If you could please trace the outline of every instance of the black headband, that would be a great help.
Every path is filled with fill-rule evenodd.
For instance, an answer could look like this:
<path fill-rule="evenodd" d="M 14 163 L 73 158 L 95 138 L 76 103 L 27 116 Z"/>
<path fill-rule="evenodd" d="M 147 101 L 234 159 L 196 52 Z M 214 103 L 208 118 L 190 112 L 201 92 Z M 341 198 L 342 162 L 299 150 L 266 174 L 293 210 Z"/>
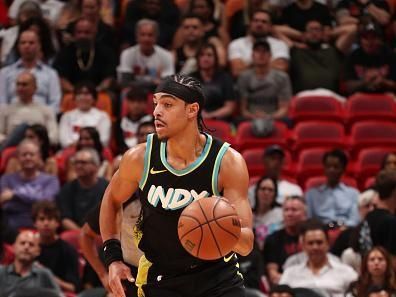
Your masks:
<path fill-rule="evenodd" d="M 157 93 L 161 92 L 169 94 L 179 98 L 184 101 L 188 103 L 192 103 L 196 102 L 198 103 L 200 107 L 202 107 L 204 103 L 204 97 L 202 93 L 192 88 L 176 82 L 171 78 L 166 78 L 158 85 L 155 91 L 155 93 Z"/>

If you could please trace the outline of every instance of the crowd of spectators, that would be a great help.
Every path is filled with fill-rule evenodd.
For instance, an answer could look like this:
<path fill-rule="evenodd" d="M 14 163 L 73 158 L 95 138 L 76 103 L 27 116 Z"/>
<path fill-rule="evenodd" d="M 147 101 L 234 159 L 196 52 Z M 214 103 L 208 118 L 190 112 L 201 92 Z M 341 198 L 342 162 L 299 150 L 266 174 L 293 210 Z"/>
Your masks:
<path fill-rule="evenodd" d="M 144 141 L 147 134 L 154 132 L 151 101 L 152 92 L 165 76 L 177 73 L 189 74 L 201 81 L 206 99 L 201 115 L 205 120 L 227 123 L 235 132 L 243 122 L 251 122 L 255 137 L 265 137 L 273 132 L 275 123 L 285 124 L 292 132 L 295 125 L 289 111 L 290 102 L 302 94 L 329 95 L 344 103 L 355 94 L 386 94 L 393 98 L 396 88 L 396 0 L 56 0 L 0 0 L 0 264 L 0 296 L 22 296 L 27 287 L 31 296 L 73 296 L 97 286 L 107 288 L 107 274 L 94 247 L 99 246 L 97 219 L 101 198 L 125 151 Z M 371 175 L 371 184 L 347 183 L 350 160 L 357 161 L 348 151 L 328 146 L 322 158 L 321 183 L 308 188 L 300 177 L 284 173 L 289 151 L 280 145 L 256 146 L 262 153 L 262 176 L 252 176 L 248 195 L 254 215 L 255 248 L 249 256 L 240 259 L 248 296 L 292 297 L 297 296 L 352 296 L 359 297 L 396 296 L 396 148 L 390 148 L 378 171 Z M 125 224 L 134 224 L 135 214 L 131 216 L 126 205 Z M 81 234 L 86 234 L 80 246 L 74 236 Z M 129 263 L 136 265 L 136 255 L 128 255 Z M 297 162 L 298 153 L 289 162 Z"/>

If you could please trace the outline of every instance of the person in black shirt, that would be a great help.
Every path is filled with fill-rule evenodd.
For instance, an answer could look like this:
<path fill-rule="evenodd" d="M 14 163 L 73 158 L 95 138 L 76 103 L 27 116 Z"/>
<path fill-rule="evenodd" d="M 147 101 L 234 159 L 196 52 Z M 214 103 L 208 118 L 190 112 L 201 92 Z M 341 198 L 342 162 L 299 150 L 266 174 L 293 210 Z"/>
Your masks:
<path fill-rule="evenodd" d="M 37 259 L 40 263 L 52 271 L 55 277 L 55 280 L 62 290 L 68 292 L 78 292 L 80 287 L 79 281 L 78 260 L 78 255 L 75 249 L 70 244 L 58 237 L 57 230 L 60 225 L 60 214 L 59 210 L 53 202 L 47 201 L 41 201 L 33 205 L 32 214 L 34 224 L 40 236 L 41 253 Z"/>
<path fill-rule="evenodd" d="M 300 224 L 306 220 L 306 208 L 305 201 L 300 196 L 291 196 L 286 198 L 283 204 L 283 208 L 284 228 L 275 232 L 267 237 L 264 247 L 263 256 L 265 264 L 265 268 L 270 281 L 273 284 L 278 284 L 282 273 L 282 267 L 288 257 L 301 251 L 301 247 L 299 243 L 299 230 Z"/>
<path fill-rule="evenodd" d="M 396 204 L 396 171 L 392 170 L 383 170 L 377 175 L 375 187 L 378 193 L 379 198 L 376 204 L 376 208 L 367 215 L 366 219 L 369 226 L 372 243 L 375 246 L 382 246 L 391 254 L 393 258 L 396 257 L 396 218 L 395 214 Z"/>
<path fill-rule="evenodd" d="M 389 12 L 391 11 L 388 1 L 384 0 L 342 0 L 337 4 L 336 11 L 336 15 L 337 21 L 340 25 L 353 24 L 358 24 L 361 18 L 366 15 L 371 16 L 376 21 L 382 25 L 386 25 L 390 20 L 390 16 Z"/>

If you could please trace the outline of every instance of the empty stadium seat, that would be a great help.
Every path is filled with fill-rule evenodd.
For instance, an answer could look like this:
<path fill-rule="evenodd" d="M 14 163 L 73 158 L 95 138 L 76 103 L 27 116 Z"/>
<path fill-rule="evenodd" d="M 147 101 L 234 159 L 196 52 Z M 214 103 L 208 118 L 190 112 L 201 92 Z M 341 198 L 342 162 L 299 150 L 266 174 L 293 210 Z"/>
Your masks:
<path fill-rule="evenodd" d="M 360 150 L 370 147 L 386 147 L 393 150 L 396 149 L 396 123 L 389 122 L 371 121 L 362 121 L 354 124 L 351 128 L 351 137 L 350 143 L 353 155 L 357 156 Z"/>
<path fill-rule="evenodd" d="M 246 121 L 239 124 L 235 140 L 237 149 L 242 152 L 244 150 L 250 148 L 263 148 L 271 144 L 277 144 L 283 147 L 287 147 L 288 133 L 288 129 L 286 125 L 282 122 L 275 121 L 274 125 L 276 130 L 270 136 L 266 137 L 258 137 L 252 134 L 252 124 L 250 121 Z"/>
<path fill-rule="evenodd" d="M 330 96 L 304 96 L 302 97 L 293 97 L 290 102 L 289 109 L 289 117 L 296 123 L 309 120 L 331 121 L 344 122 L 344 112 L 343 103 L 336 99 Z"/>
<path fill-rule="evenodd" d="M 349 97 L 345 107 L 346 112 L 346 116 L 347 122 L 349 126 L 356 122 L 364 120 L 380 120 L 382 121 L 387 120 L 392 121 L 396 121 L 396 104 L 394 100 L 391 96 L 383 94 L 364 94 L 360 93 Z"/>
<path fill-rule="evenodd" d="M 320 175 L 324 172 L 322 161 L 323 155 L 330 149 L 326 148 L 309 148 L 301 151 L 298 157 L 296 168 L 296 174 L 299 184 L 304 185 L 306 180 L 310 177 Z"/>
<path fill-rule="evenodd" d="M 354 166 L 354 174 L 362 188 L 364 188 L 364 184 L 365 180 L 369 177 L 374 176 L 380 171 L 384 157 L 390 152 L 389 148 L 383 147 L 374 147 L 370 148 L 362 149 L 357 156 L 357 160 Z"/>
<path fill-rule="evenodd" d="M 324 176 L 315 176 L 308 179 L 307 179 L 303 186 L 304 191 L 306 191 L 313 187 L 316 187 L 326 183 L 326 177 Z M 356 188 L 358 188 L 358 185 L 356 179 L 353 178 L 348 176 L 343 176 L 341 180 L 342 182 L 348 186 Z"/>
<path fill-rule="evenodd" d="M 344 127 L 342 124 L 334 122 L 324 121 L 307 121 L 305 122 L 301 122 L 296 125 L 293 131 L 293 142 L 294 140 L 293 150 L 297 153 L 303 149 L 314 147 L 341 148 L 346 148 L 346 141 Z"/>
<path fill-rule="evenodd" d="M 249 176 L 262 176 L 265 174 L 265 170 L 263 161 L 263 157 L 265 148 L 253 148 L 251 149 L 247 149 L 243 151 L 242 155 L 246 162 L 249 173 Z M 284 161 L 284 170 L 281 171 L 285 175 L 290 175 L 293 170 L 292 165 L 292 161 L 290 153 L 284 149 L 285 156 Z"/>
<path fill-rule="evenodd" d="M 8 162 L 12 157 L 16 156 L 17 148 L 16 146 L 12 146 L 14 147 L 9 147 L 3 150 L 0 157 L 0 174 L 4 172 L 7 167 Z"/>

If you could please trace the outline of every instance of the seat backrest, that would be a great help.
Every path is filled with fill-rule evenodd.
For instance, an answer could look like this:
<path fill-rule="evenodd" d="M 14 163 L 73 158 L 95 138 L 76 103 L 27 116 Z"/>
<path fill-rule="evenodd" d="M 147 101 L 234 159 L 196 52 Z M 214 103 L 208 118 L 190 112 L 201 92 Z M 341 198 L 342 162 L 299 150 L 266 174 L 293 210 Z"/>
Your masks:
<path fill-rule="evenodd" d="M 8 162 L 12 157 L 16 156 L 17 148 L 16 146 L 12 146 L 14 147 L 9 147 L 3 150 L 1 154 L 0 161 L 0 174 L 4 172 L 7 167 Z"/>
<path fill-rule="evenodd" d="M 289 109 L 289 116 L 296 122 L 304 120 L 331 120 L 342 121 L 344 116 L 344 111 L 342 103 L 336 99 L 330 96 L 305 96 L 301 97 L 293 97 L 290 102 Z"/>
<path fill-rule="evenodd" d="M 224 121 L 218 120 L 214 120 L 210 119 L 212 120 L 205 120 L 205 126 L 209 129 L 209 133 L 214 136 L 225 141 L 229 141 L 232 140 L 231 127 L 229 123 Z"/>
<path fill-rule="evenodd" d="M 306 180 L 304 186 L 303 184 L 303 189 L 306 191 L 313 187 L 316 187 L 326 183 L 326 177 L 324 176 L 313 176 L 315 177 L 311 177 Z M 341 180 L 342 182 L 348 186 L 355 188 L 358 188 L 358 185 L 356 179 L 353 178 L 348 176 L 343 176 Z"/>
<path fill-rule="evenodd" d="M 60 236 L 61 239 L 67 242 L 77 250 L 75 251 L 81 252 L 80 249 L 80 230 L 68 230 L 61 233 Z"/>

